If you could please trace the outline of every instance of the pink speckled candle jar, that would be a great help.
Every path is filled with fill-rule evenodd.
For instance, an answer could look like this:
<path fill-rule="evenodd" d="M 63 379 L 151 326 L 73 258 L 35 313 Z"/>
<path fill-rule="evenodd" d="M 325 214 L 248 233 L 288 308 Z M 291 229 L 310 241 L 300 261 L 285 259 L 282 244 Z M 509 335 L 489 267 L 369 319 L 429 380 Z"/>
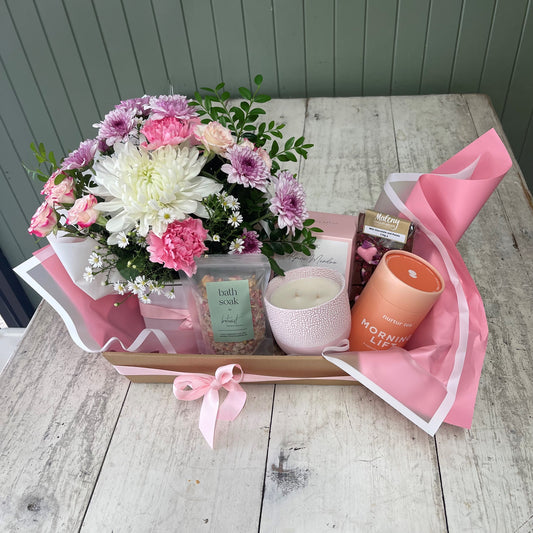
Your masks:
<path fill-rule="evenodd" d="M 343 275 L 331 269 L 318 267 L 304 267 L 287 271 L 284 276 L 278 276 L 270 281 L 265 294 L 265 303 L 267 314 L 274 337 L 280 348 L 288 354 L 319 355 L 326 346 L 333 346 L 349 336 L 351 323 L 350 306 Z"/>

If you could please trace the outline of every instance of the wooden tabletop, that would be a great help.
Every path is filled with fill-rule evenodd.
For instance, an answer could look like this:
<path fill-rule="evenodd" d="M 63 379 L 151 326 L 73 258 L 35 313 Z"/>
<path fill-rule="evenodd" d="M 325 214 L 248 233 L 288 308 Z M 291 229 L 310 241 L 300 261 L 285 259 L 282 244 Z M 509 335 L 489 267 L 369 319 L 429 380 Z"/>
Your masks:
<path fill-rule="evenodd" d="M 249 397 L 244 410 L 234 422 L 218 422 L 214 451 L 208 447 L 197 427 L 200 403 L 176 401 L 170 385 L 132 384 L 118 373 L 98 354 L 86 354 L 74 345 L 58 315 L 46 304 L 40 305 L 14 358 L 0 377 L 0 531 L 101 532 L 316 532 L 533 532 L 533 207 L 516 162 L 458 245 L 484 300 L 490 336 L 471 430 L 443 425 L 433 439 L 362 386 L 244 385 Z M 315 146 L 298 169 L 312 210 L 352 215 L 375 204 L 388 173 L 432 170 L 491 127 L 504 134 L 487 97 L 480 95 L 430 96 L 292 100 L 278 100 L 269 107 L 270 117 L 288 122 L 287 133 L 306 136 Z"/>

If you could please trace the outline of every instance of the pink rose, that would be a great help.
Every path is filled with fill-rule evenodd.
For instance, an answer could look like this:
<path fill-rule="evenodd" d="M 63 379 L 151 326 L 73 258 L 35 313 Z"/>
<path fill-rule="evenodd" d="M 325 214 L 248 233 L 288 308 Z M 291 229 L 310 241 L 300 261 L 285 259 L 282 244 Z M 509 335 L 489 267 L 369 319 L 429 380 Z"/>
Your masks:
<path fill-rule="evenodd" d="M 51 233 L 51 232 L 57 223 L 57 216 L 54 210 L 50 207 L 46 201 L 40 205 L 31 220 L 30 227 L 28 228 L 28 232 L 39 237 L 44 237 Z"/>
<path fill-rule="evenodd" d="M 84 228 L 88 227 L 95 223 L 99 216 L 99 212 L 94 207 L 97 203 L 96 197 L 90 194 L 76 200 L 72 208 L 68 212 L 66 222 L 71 225 L 77 224 L 79 227 Z"/>
<path fill-rule="evenodd" d="M 147 238 L 149 245 L 147 249 L 150 254 L 150 261 L 154 262 L 161 263 L 167 268 L 178 270 L 182 270 L 189 276 L 193 275 L 196 271 L 195 257 L 199 257 L 207 248 L 204 243 L 207 236 L 207 232 L 203 227 L 202 223 L 199 219 L 187 218 L 188 219 L 173 222 L 169 224 L 165 232 L 160 238 L 151 231 Z"/>
<path fill-rule="evenodd" d="M 195 140 L 193 135 L 194 129 L 199 123 L 198 119 L 183 120 L 175 117 L 167 117 L 157 120 L 147 120 L 140 132 L 144 134 L 149 143 L 142 143 L 142 146 L 152 150 L 156 149 L 162 146 L 172 145 L 174 146 L 180 144 L 186 140 L 191 138 Z"/>
<path fill-rule="evenodd" d="M 62 169 L 57 169 L 50 177 L 45 184 L 40 194 L 46 195 L 46 201 L 50 207 L 54 207 L 61 204 L 73 204 L 75 200 L 74 185 L 74 179 L 64 174 L 62 181 L 56 185 L 55 181 L 58 176 L 62 174 Z"/>
<path fill-rule="evenodd" d="M 230 130 L 223 126 L 219 122 L 213 121 L 205 125 L 200 125 L 196 127 L 195 132 L 196 137 L 207 150 L 217 154 L 221 154 L 225 153 L 227 149 L 233 146 L 235 142 Z"/>

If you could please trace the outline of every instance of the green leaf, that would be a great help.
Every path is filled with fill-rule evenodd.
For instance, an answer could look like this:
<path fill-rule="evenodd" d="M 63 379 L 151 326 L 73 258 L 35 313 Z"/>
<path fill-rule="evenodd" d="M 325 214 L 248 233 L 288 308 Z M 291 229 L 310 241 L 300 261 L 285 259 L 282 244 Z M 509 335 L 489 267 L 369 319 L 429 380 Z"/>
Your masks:
<path fill-rule="evenodd" d="M 200 87 L 201 90 L 206 91 L 211 93 L 215 93 L 215 92 L 212 88 L 206 87 Z"/>
<path fill-rule="evenodd" d="M 271 267 L 272 270 L 275 275 L 283 276 L 286 274 L 285 273 L 278 264 L 273 258 L 269 257 L 269 260 Z"/>
<path fill-rule="evenodd" d="M 253 99 L 258 103 L 265 103 L 271 100 L 271 97 L 267 95 L 258 95 Z"/>
<path fill-rule="evenodd" d="M 292 137 L 288 139 L 285 144 L 285 150 L 287 151 L 291 149 L 293 147 L 294 143 L 294 137 Z"/>
<path fill-rule="evenodd" d="M 225 102 L 225 101 L 229 100 L 231 95 L 230 94 L 228 91 L 224 91 L 220 96 L 220 100 Z"/>
<path fill-rule="evenodd" d="M 243 110 L 247 112 L 250 108 L 250 104 L 248 102 L 244 101 L 243 100 L 240 104 L 240 106 Z"/>
<path fill-rule="evenodd" d="M 226 83 L 222 82 L 220 83 L 216 86 L 215 91 L 219 92 L 220 91 L 224 88 L 225 84 Z"/>
<path fill-rule="evenodd" d="M 245 99 L 250 100 L 252 99 L 252 95 L 249 89 L 245 87 L 240 87 L 238 90 L 241 96 Z"/>
<path fill-rule="evenodd" d="M 293 152 L 287 152 L 286 155 L 287 159 L 294 162 L 297 162 L 297 159 Z"/>
<path fill-rule="evenodd" d="M 270 151 L 270 155 L 271 157 L 276 155 L 278 153 L 279 149 L 279 145 L 278 145 L 277 141 L 273 141 L 271 147 Z"/>
<path fill-rule="evenodd" d="M 272 135 L 280 139 L 284 138 L 283 137 L 282 133 L 276 130 L 271 131 Z"/>
<path fill-rule="evenodd" d="M 314 225 L 315 220 L 311 218 L 307 218 L 303 223 L 304 226 L 307 227 L 312 225 L 313 223 Z"/>
<path fill-rule="evenodd" d="M 262 84 L 263 80 L 263 76 L 259 74 L 257 75 L 256 75 L 254 79 L 254 83 L 259 86 L 260 85 Z"/>
<path fill-rule="evenodd" d="M 312 227 L 311 229 L 310 227 L 310 231 L 318 233 L 322 233 L 324 230 L 318 227 Z"/>
<path fill-rule="evenodd" d="M 301 146 L 304 141 L 304 137 L 300 137 L 296 140 L 295 145 L 295 147 Z"/>

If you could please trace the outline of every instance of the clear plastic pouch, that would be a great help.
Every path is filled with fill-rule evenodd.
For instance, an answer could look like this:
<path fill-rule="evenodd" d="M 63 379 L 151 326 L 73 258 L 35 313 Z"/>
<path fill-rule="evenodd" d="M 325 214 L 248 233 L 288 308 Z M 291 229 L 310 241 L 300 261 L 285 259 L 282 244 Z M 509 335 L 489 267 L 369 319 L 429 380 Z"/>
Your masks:
<path fill-rule="evenodd" d="M 273 342 L 264 307 L 264 293 L 270 277 L 271 269 L 267 258 L 263 254 L 245 255 L 215 255 L 200 257 L 197 261 L 197 272 L 188 280 L 193 296 L 197 318 L 193 321 L 200 353 L 225 355 L 266 354 L 273 354 Z"/>

